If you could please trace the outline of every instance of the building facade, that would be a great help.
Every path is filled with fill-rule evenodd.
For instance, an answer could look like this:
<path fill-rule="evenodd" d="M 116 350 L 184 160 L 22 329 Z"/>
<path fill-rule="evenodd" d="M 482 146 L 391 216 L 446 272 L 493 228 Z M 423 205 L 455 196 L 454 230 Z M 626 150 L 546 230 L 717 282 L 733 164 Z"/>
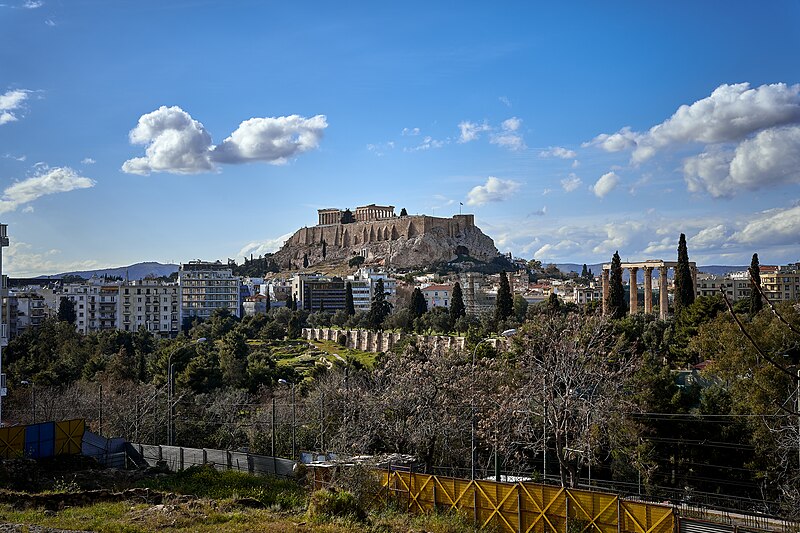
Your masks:
<path fill-rule="evenodd" d="M 179 322 L 182 326 L 193 318 L 208 319 L 216 309 L 228 309 L 234 316 L 241 317 L 241 307 L 240 278 L 232 274 L 232 267 L 219 261 L 213 262 L 206 262 L 197 260 L 180 265 L 178 276 L 180 307 L 179 305 Z"/>
<path fill-rule="evenodd" d="M 117 300 L 117 315 L 120 319 L 118 329 L 125 331 L 137 331 L 142 327 L 152 334 L 162 337 L 173 337 L 179 332 L 181 323 L 179 316 L 180 303 L 178 283 L 165 283 L 149 279 L 123 283 L 118 289 Z"/>

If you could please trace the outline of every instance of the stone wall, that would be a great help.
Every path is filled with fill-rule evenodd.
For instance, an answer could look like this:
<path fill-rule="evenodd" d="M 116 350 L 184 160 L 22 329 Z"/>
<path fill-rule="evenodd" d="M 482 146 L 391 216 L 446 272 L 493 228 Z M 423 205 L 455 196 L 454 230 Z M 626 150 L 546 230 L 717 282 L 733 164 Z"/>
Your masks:
<path fill-rule="evenodd" d="M 466 341 L 464 337 L 447 336 L 439 335 L 421 335 L 382 331 L 360 330 L 346 330 L 330 328 L 303 328 L 302 333 L 303 338 L 307 340 L 320 340 L 338 342 L 339 336 L 344 335 L 346 339 L 345 347 L 368 352 L 388 352 L 396 345 L 407 337 L 415 337 L 418 344 L 424 344 L 435 350 L 453 350 L 464 351 L 466 347 Z M 507 339 L 495 338 L 486 340 L 486 343 L 498 349 L 507 349 L 508 343 Z"/>

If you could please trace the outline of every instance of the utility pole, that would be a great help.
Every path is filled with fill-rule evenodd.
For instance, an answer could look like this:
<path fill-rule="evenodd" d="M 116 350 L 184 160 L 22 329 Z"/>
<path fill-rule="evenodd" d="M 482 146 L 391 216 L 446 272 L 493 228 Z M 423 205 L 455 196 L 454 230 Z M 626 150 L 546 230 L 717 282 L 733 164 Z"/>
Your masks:
<path fill-rule="evenodd" d="M 0 224 L 0 428 L 4 425 L 2 419 L 2 400 L 7 394 L 6 376 L 2 371 L 2 349 L 8 344 L 8 325 L 5 321 L 5 317 L 9 317 L 8 290 L 6 277 L 2 275 L 2 248 L 9 246 L 9 239 L 7 235 L 7 224 Z M 2 311 L 4 301 L 6 304 L 5 312 Z"/>

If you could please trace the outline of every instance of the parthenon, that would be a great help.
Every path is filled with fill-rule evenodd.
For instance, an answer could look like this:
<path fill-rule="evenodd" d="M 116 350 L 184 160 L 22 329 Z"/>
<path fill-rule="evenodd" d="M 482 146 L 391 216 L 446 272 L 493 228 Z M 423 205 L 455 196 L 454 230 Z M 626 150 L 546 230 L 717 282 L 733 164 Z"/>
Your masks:
<path fill-rule="evenodd" d="M 394 210 L 394 206 L 379 206 L 375 204 L 368 204 L 370 205 L 355 207 L 354 218 L 356 222 L 362 222 L 384 220 L 396 217 Z M 343 213 L 345 212 L 338 208 L 318 209 L 318 225 L 340 224 Z"/>
<path fill-rule="evenodd" d="M 667 317 L 669 304 L 668 295 L 668 269 L 677 269 L 678 263 L 659 260 L 648 260 L 641 262 L 621 263 L 622 270 L 628 269 L 630 274 L 630 286 L 629 309 L 631 314 L 638 313 L 638 286 L 637 274 L 639 269 L 643 269 L 644 277 L 644 313 L 653 313 L 652 298 L 653 293 L 652 282 L 652 273 L 654 268 L 659 268 L 659 316 L 663 319 Z M 611 263 L 602 265 L 602 310 L 604 316 L 608 314 L 609 279 Z M 694 293 L 697 289 L 697 268 L 695 262 L 689 262 Z"/>

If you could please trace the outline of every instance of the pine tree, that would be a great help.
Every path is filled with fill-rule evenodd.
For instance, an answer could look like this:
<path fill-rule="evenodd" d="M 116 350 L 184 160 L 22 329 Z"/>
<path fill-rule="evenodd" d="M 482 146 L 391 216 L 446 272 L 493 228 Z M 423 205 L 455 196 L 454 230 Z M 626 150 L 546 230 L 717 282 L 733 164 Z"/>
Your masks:
<path fill-rule="evenodd" d="M 346 284 L 345 307 L 345 312 L 348 316 L 352 316 L 355 314 L 355 310 L 354 306 L 352 285 L 349 280 Z"/>
<path fill-rule="evenodd" d="M 500 275 L 500 282 L 496 301 L 495 318 L 498 322 L 505 320 L 513 314 L 513 299 L 510 288 L 510 286 L 505 270 Z"/>
<path fill-rule="evenodd" d="M 621 260 L 617 250 L 616 250 L 611 263 L 609 284 L 608 309 L 610 316 L 615 319 L 622 318 L 626 313 L 626 308 L 624 300 L 624 289 L 622 279 L 622 273 Z"/>
<path fill-rule="evenodd" d="M 419 288 L 415 288 L 412 294 L 409 304 L 409 309 L 411 313 L 414 318 L 418 318 L 427 312 L 427 303 L 424 296 Z"/>
<path fill-rule="evenodd" d="M 451 324 L 455 324 L 458 319 L 466 315 L 466 309 L 463 300 L 462 290 L 459 282 L 456 282 L 452 291 L 449 312 L 450 314 Z"/>
<path fill-rule="evenodd" d="M 759 290 L 757 289 L 761 287 L 760 270 L 759 260 L 757 253 L 754 253 L 752 257 L 751 263 L 749 270 L 751 280 L 750 283 L 750 297 L 749 301 L 750 307 L 750 316 L 754 316 L 763 308 L 763 301 Z"/>
<path fill-rule="evenodd" d="M 400 212 L 400 217 L 404 217 L 408 216 L 406 208 L 402 208 Z"/>
<path fill-rule="evenodd" d="M 689 261 L 685 235 L 682 233 L 679 238 L 677 264 L 674 281 L 674 299 L 675 315 L 679 314 L 693 303 L 695 299 L 694 285 Z"/>

